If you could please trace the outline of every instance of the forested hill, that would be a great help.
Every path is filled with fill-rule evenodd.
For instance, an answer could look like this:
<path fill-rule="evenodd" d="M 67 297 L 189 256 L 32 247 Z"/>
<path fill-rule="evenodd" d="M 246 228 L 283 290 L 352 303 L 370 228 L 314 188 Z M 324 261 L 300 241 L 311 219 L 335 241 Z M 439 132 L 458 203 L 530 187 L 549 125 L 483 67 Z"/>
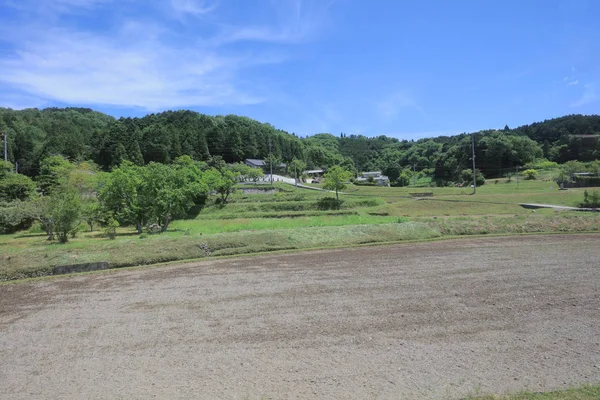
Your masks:
<path fill-rule="evenodd" d="M 311 169 L 338 164 L 361 171 L 368 170 L 383 170 L 393 178 L 406 168 L 427 171 L 440 181 L 451 181 L 461 170 L 470 167 L 471 136 L 467 134 L 409 141 L 381 136 L 370 138 L 364 136 L 320 134 L 301 139 L 294 135 L 249 118 L 232 115 L 222 116 L 210 116 L 190 111 L 169 111 L 140 118 L 115 118 L 89 109 L 81 108 L 59 108 L 15 110 L 0 108 L 0 130 L 8 132 L 9 144 L 8 149 L 10 162 L 18 162 L 20 172 L 32 176 L 37 174 L 40 160 L 50 155 L 61 154 L 72 160 L 92 160 L 107 170 L 125 160 L 140 164 L 155 162 L 167 163 L 182 155 L 189 155 L 198 160 L 205 160 L 210 156 L 221 156 L 226 162 L 236 162 L 248 158 L 267 158 L 270 147 L 273 154 L 282 161 L 289 161 L 294 158 L 303 159 Z M 493 177 L 538 158 L 544 158 L 561 163 L 571 160 L 590 161 L 600 158 L 600 116 L 570 115 L 512 129 L 479 131 L 475 133 L 477 165 L 487 177 Z"/>

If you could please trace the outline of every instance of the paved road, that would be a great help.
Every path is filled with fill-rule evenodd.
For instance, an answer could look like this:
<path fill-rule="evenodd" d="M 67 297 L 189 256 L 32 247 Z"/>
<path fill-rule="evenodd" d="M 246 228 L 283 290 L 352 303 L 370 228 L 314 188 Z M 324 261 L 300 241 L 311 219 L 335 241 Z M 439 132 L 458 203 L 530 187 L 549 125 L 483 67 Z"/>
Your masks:
<path fill-rule="evenodd" d="M 535 209 L 544 208 L 550 208 L 558 210 L 569 211 L 593 211 L 593 209 L 589 208 L 589 209 L 574 207 L 545 204 L 529 203 L 519 203 L 519 205 L 525 208 Z"/>
<path fill-rule="evenodd" d="M 600 267 L 600 235 L 574 235 L 460 240 L 220 260 L 177 266 L 137 269 L 0 286 L 0 398 L 14 399 L 215 398 L 237 399 L 276 398 L 382 398 L 458 398 L 472 393 L 554 389 L 586 382 L 600 382 Z"/>

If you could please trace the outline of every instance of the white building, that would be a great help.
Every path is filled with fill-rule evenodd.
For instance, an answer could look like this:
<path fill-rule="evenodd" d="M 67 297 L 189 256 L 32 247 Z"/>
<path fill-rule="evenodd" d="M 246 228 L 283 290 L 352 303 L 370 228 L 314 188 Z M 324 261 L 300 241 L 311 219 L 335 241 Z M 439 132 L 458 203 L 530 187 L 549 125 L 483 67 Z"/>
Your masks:
<path fill-rule="evenodd" d="M 365 183 L 370 182 L 371 178 L 374 183 L 379 186 L 389 186 L 389 177 L 382 175 L 381 171 L 374 171 L 372 172 L 364 172 L 355 180 L 359 183 Z"/>

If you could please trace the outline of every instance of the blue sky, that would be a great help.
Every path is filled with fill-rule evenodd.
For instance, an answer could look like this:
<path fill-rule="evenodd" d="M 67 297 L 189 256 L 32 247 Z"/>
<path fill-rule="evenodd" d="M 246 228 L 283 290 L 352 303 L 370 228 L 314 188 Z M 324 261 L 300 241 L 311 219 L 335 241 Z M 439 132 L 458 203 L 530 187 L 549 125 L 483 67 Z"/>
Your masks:
<path fill-rule="evenodd" d="M 455 1 L 337 0 L 0 0 L 0 106 L 15 108 L 61 106 L 85 106 L 117 116 L 138 116 L 170 109 L 190 109 L 209 114 L 236 114 L 248 116 L 302 136 L 322 132 L 392 136 L 409 139 L 520 125 L 573 113 L 598 114 L 600 109 L 600 4 L 597 0 L 545 1 L 515 1 L 459 0 Z"/>

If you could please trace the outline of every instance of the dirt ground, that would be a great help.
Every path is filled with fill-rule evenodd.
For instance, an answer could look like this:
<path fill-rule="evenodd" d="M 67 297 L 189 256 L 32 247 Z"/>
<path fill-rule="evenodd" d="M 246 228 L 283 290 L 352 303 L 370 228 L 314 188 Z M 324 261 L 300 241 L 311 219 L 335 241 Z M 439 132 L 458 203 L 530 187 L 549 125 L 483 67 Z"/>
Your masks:
<path fill-rule="evenodd" d="M 208 261 L 176 266 L 142 268 L 0 286 L 0 399 L 92 399 L 205 398 L 244 399 L 273 398 L 442 399 L 526 389 L 537 391 L 600 381 L 600 235 L 568 235 L 456 240 Z"/>

